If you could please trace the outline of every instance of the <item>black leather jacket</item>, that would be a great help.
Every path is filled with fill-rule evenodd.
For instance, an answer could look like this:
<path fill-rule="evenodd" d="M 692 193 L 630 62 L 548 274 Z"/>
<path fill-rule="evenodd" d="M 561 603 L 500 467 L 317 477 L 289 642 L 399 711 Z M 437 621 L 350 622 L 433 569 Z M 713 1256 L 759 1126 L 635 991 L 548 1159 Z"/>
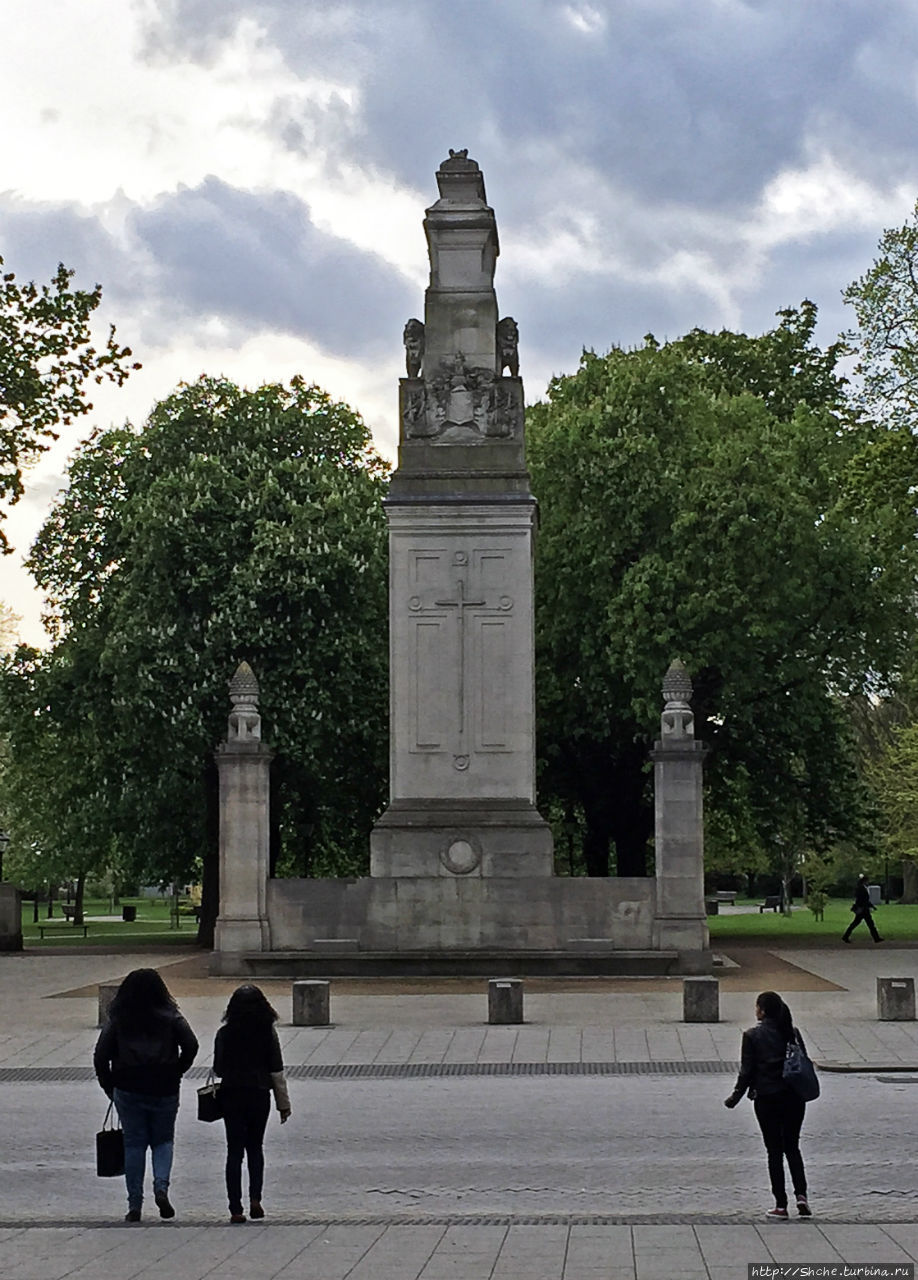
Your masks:
<path fill-rule="evenodd" d="M 98 1038 L 93 1057 L 93 1064 L 99 1083 L 110 1098 L 114 1088 L 154 1096 L 167 1096 L 179 1093 L 180 1078 L 193 1062 L 198 1050 L 198 1041 L 186 1020 L 178 1011 L 169 1010 L 152 1016 L 143 1031 L 125 1031 L 116 1020 L 109 1019 Z"/>
<path fill-rule="evenodd" d="M 774 1096 L 788 1089 L 783 1079 L 783 1071 L 787 1041 L 773 1020 L 766 1017 L 762 1019 L 753 1027 L 743 1033 L 741 1055 L 741 1064 L 732 1098 L 738 1100 L 748 1091 L 750 1098 Z M 794 1032 L 802 1045 L 803 1041 L 798 1032 Z"/>

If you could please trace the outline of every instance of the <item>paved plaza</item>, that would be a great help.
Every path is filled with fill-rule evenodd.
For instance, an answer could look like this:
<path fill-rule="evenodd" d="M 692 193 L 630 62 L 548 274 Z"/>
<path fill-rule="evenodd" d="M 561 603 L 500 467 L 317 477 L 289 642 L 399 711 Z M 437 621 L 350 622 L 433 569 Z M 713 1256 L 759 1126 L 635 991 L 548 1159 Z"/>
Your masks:
<path fill-rule="evenodd" d="M 201 955 L 26 954 L 0 957 L 0 1084 L 5 1126 L 0 1171 L 0 1276 L 5 1280 L 124 1280 L 148 1276 L 336 1280 L 601 1280 L 746 1277 L 746 1263 L 905 1263 L 918 1259 L 918 1168 L 911 1156 L 918 1063 L 918 1024 L 876 1021 L 876 977 L 916 977 L 918 949 L 859 945 L 841 949 L 725 947 L 719 1024 L 683 1024 L 680 980 L 567 979 L 527 981 L 523 1027 L 488 1027 L 485 981 L 334 981 L 331 1028 L 293 1028 L 289 982 L 262 984 L 278 1010 L 294 1105 L 292 1124 L 269 1130 L 268 1165 L 276 1184 L 270 1221 L 229 1227 L 221 1199 L 222 1133 L 193 1121 L 193 1082 L 186 1083 L 177 1139 L 175 1183 L 180 1212 L 174 1223 L 161 1223 L 150 1206 L 140 1227 L 124 1227 L 121 1182 L 95 1179 L 91 1147 L 104 1102 L 88 1070 L 96 1031 L 97 983 L 116 981 L 139 963 L 159 966 L 202 1042 L 194 1080 L 205 1074 L 214 1037 L 233 980 L 208 978 Z M 824 1075 L 824 1098 L 810 1108 L 804 1153 L 837 1194 L 814 1194 L 815 1220 L 768 1224 L 765 1160 L 750 1117 L 722 1110 L 757 990 L 770 986 L 784 993 Z M 617 1104 L 617 1141 L 604 1140 L 609 1102 Z"/>

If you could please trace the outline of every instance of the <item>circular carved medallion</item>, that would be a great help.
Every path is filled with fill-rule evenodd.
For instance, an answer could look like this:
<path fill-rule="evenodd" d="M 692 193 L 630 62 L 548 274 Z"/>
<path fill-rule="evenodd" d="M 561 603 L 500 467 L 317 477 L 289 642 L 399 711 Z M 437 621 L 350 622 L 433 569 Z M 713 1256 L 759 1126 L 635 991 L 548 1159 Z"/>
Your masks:
<path fill-rule="evenodd" d="M 440 858 L 443 865 L 447 870 L 456 875 L 465 875 L 473 871 L 479 866 L 481 858 L 480 848 L 477 841 L 470 834 L 450 837 L 441 852 Z"/>

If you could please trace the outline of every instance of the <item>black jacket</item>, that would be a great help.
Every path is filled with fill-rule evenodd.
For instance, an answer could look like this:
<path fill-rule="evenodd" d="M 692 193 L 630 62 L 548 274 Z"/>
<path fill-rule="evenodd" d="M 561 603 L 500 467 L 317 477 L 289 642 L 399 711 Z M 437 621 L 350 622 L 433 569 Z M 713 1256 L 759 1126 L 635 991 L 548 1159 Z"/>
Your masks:
<path fill-rule="evenodd" d="M 271 1074 L 284 1071 L 281 1048 L 276 1030 L 273 1025 L 266 1024 L 259 1028 L 243 1030 L 237 1027 L 221 1026 L 216 1035 L 213 1067 L 214 1073 L 222 1078 L 222 1083 L 228 1087 L 255 1088 L 267 1090 L 272 1087 Z"/>
<path fill-rule="evenodd" d="M 111 1018 L 106 1023 L 95 1046 L 93 1065 L 101 1087 L 110 1098 L 114 1088 L 154 1096 L 170 1096 L 178 1093 L 181 1078 L 191 1065 L 198 1051 L 198 1041 L 186 1020 L 176 1009 L 153 1013 L 143 1031 L 127 1031 Z"/>
<path fill-rule="evenodd" d="M 872 912 L 873 908 L 867 884 L 864 880 L 858 880 L 855 890 L 854 902 L 852 910 L 858 915 L 863 916 Z"/>
<path fill-rule="evenodd" d="M 783 1079 L 783 1072 L 787 1040 L 771 1018 L 763 1018 L 753 1027 L 743 1033 L 741 1053 L 741 1064 L 732 1098 L 738 1100 L 748 1091 L 751 1098 L 774 1096 L 788 1089 Z M 803 1046 L 802 1038 L 795 1030 L 795 1035 Z"/>

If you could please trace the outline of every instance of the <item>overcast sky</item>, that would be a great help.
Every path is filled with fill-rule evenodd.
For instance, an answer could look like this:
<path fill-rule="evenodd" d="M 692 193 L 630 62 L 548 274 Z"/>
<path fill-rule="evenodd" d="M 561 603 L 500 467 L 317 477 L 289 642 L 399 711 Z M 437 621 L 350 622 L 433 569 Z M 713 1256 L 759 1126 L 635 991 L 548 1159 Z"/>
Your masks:
<path fill-rule="evenodd" d="M 852 323 L 840 290 L 870 266 L 882 228 L 904 222 L 918 194 L 918 6 L 911 0 L 212 0 L 16 0 L 5 11 L 0 61 L 0 253 L 18 277 L 48 279 L 60 260 L 77 269 L 79 286 L 103 285 L 102 322 L 114 322 L 145 367 L 122 390 L 106 392 L 80 430 L 143 417 L 177 383 L 208 371 L 251 385 L 300 373 L 362 411 L 383 453 L 393 456 L 403 321 L 421 312 L 428 268 L 421 219 L 436 196 L 434 172 L 450 148 L 466 148 L 481 165 L 501 236 L 496 288 L 502 313 L 516 316 L 527 399 L 540 399 L 552 374 L 575 371 L 581 350 L 676 337 L 694 326 L 762 332 L 780 309 L 809 297 L 819 305 L 824 343 Z M 40 643 L 39 605 L 19 564 L 61 480 L 73 433 L 33 473 L 29 491 L 7 523 L 18 552 L 0 565 L 3 597 L 23 616 L 22 638 Z"/>

